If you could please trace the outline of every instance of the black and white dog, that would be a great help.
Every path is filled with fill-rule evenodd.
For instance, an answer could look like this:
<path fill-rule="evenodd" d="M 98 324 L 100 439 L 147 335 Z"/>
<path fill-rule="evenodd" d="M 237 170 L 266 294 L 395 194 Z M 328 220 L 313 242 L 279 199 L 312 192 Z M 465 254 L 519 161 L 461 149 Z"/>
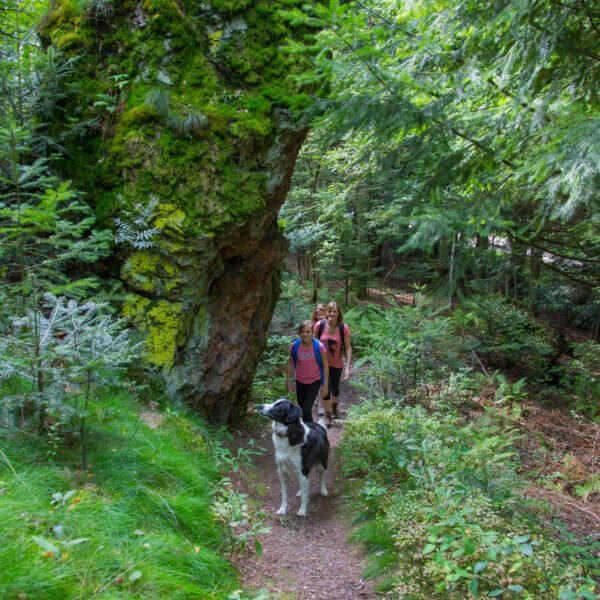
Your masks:
<path fill-rule="evenodd" d="M 280 399 L 273 403 L 261 405 L 258 412 L 272 421 L 273 441 L 275 449 L 275 456 L 281 487 L 281 505 L 276 514 L 281 515 L 286 514 L 288 505 L 288 485 L 290 476 L 294 475 L 297 479 L 300 487 L 301 504 L 296 516 L 302 517 L 306 516 L 309 497 L 309 474 L 314 467 L 318 470 L 320 491 L 321 496 L 327 496 L 327 491 L 325 483 L 325 471 L 327 467 L 329 444 L 324 420 L 318 424 L 312 423 L 305 423 L 302 419 L 302 411 L 298 406 L 285 399 Z"/>

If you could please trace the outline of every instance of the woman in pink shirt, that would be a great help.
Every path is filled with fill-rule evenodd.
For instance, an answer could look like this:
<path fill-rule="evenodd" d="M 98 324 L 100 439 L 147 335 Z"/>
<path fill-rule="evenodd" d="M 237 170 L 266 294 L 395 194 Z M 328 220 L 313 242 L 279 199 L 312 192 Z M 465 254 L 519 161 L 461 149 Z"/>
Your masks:
<path fill-rule="evenodd" d="M 350 331 L 348 327 L 343 321 L 343 315 L 336 302 L 330 302 L 326 308 L 326 319 L 315 324 L 314 331 L 315 338 L 321 340 L 327 351 L 329 370 L 329 381 L 330 387 L 322 400 L 328 424 L 330 424 L 332 416 L 338 418 L 339 383 L 343 372 L 343 379 L 347 380 L 350 375 L 352 352 L 350 340 Z M 344 361 L 342 355 L 342 345 L 345 349 L 346 359 L 346 365 L 344 370 Z M 340 331 L 343 327 L 343 339 Z"/>
<path fill-rule="evenodd" d="M 324 345 L 313 339 L 313 324 L 309 319 L 301 323 L 299 327 L 299 339 L 289 347 L 289 358 L 286 371 L 287 390 L 293 394 L 292 381 L 292 374 L 295 369 L 296 381 L 296 393 L 298 404 L 302 410 L 304 422 L 312 422 L 312 407 L 319 393 L 320 388 L 328 390 L 328 376 L 329 372 L 327 354 Z M 321 367 L 315 355 L 317 348 L 320 355 Z"/>

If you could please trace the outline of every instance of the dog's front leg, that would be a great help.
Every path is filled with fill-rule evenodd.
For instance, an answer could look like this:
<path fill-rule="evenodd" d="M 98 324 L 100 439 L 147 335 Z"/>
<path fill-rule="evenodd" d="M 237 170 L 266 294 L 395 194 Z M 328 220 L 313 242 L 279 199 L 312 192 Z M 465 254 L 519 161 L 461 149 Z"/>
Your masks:
<path fill-rule="evenodd" d="M 279 515 L 284 515 L 287 513 L 288 499 L 288 491 L 289 475 L 281 465 L 278 465 L 278 471 L 280 480 L 281 494 L 281 504 L 276 514 Z"/>
<path fill-rule="evenodd" d="M 298 479 L 300 486 L 301 504 L 299 509 L 296 516 L 302 517 L 306 516 L 309 498 L 309 478 L 301 474 Z"/>

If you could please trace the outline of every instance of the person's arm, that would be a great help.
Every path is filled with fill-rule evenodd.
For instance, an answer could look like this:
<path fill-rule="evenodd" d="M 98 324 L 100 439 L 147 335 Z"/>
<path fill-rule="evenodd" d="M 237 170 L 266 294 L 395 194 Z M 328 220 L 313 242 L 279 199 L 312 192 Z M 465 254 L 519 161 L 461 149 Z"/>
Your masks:
<path fill-rule="evenodd" d="M 321 344 L 321 357 L 323 366 L 324 378 L 322 383 L 321 392 L 322 396 L 327 395 L 329 388 L 329 371 L 327 353 L 324 347 Z"/>
<path fill-rule="evenodd" d="M 346 352 L 346 363 L 343 378 L 345 380 L 349 379 L 351 371 L 352 349 L 350 339 L 351 337 L 349 328 L 346 328 L 345 333 L 345 340 L 344 340 Z"/>
<path fill-rule="evenodd" d="M 286 367 L 286 387 L 289 393 L 293 395 L 294 391 L 292 381 L 293 373 L 294 369 L 293 364 L 293 360 L 291 354 L 291 345 L 289 352 L 290 355 Z"/>

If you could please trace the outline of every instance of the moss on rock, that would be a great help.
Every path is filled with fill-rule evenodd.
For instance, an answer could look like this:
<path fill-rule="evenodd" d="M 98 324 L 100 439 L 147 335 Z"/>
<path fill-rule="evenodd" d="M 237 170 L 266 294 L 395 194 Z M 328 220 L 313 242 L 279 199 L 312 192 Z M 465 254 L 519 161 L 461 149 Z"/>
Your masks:
<path fill-rule="evenodd" d="M 103 221 L 156 199 L 150 225 L 160 231 L 153 247 L 125 255 L 118 272 L 133 296 L 124 310 L 147 336 L 148 361 L 166 372 L 173 395 L 188 399 L 210 412 L 211 408 L 202 399 L 207 387 L 199 378 L 188 376 L 192 368 L 210 379 L 213 366 L 210 358 L 219 320 L 229 320 L 213 297 L 228 269 L 239 270 L 232 289 L 220 289 L 220 294 L 244 295 L 246 288 L 256 288 L 229 326 L 235 330 L 253 332 L 250 340 L 238 339 L 230 350 L 244 368 L 219 375 L 234 378 L 223 394 L 235 407 L 219 414 L 219 421 L 240 411 L 243 401 L 242 382 L 246 385 L 264 342 L 257 332 L 266 328 L 270 313 L 259 307 L 265 296 L 274 303 L 273 283 L 284 246 L 276 226 L 276 213 L 286 193 L 293 165 L 304 131 L 296 119 L 307 101 L 293 79 L 309 64 L 300 58 L 288 56 L 280 47 L 288 36 L 300 41 L 312 35 L 300 18 L 287 23 L 280 10 L 311 11 L 306 2 L 291 0 L 147 0 L 113 3 L 110 16 L 94 14 L 94 2 L 54 0 L 40 28 L 43 40 L 61 47 L 66 56 L 79 56 L 72 81 L 66 82 L 65 113 L 88 124 L 87 134 L 67 142 L 71 159 L 63 165 L 66 173 L 86 195 Z M 257 254 L 272 251 L 264 267 L 250 268 Z M 213 383 L 211 394 L 218 396 L 217 386 Z M 243 281 L 255 278 L 257 282 L 247 285 Z"/>

